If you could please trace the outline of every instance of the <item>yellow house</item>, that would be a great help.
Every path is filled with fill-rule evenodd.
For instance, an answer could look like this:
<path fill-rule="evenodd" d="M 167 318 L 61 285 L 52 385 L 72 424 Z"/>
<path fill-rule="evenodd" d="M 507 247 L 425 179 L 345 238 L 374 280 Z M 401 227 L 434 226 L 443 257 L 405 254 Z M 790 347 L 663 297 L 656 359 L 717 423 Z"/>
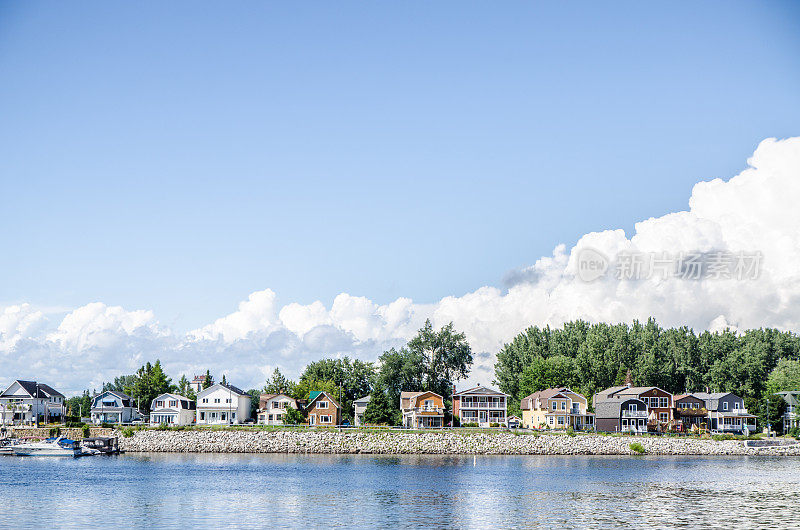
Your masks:
<path fill-rule="evenodd" d="M 569 427 L 578 430 L 594 428 L 594 414 L 587 411 L 587 399 L 580 394 L 576 393 L 565 387 L 547 389 L 534 393 L 521 400 L 522 424 L 523 428 L 544 429 L 565 429 Z"/>

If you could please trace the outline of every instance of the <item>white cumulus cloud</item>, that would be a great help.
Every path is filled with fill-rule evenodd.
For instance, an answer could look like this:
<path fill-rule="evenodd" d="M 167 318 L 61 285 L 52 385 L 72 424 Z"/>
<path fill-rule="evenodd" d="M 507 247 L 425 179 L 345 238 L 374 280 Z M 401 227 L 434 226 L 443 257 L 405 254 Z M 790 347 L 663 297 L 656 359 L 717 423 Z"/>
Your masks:
<path fill-rule="evenodd" d="M 254 292 L 231 313 L 186 334 L 177 334 L 162 326 L 151 311 L 110 307 L 98 302 L 75 309 L 58 323 L 48 323 L 45 315 L 26 304 L 0 308 L 0 384 L 17 377 L 40 378 L 71 392 L 95 387 L 119 374 L 130 373 L 145 361 L 160 358 L 171 375 L 203 373 L 208 369 L 243 387 L 258 387 L 277 365 L 294 377 L 307 362 L 325 356 L 350 356 L 373 361 L 386 348 L 403 345 L 429 317 L 437 327 L 452 321 L 468 338 L 477 355 L 471 380 L 490 384 L 495 353 L 519 332 L 532 324 L 558 326 L 577 317 L 593 321 L 623 322 L 655 316 L 663 325 L 689 325 L 697 330 L 769 326 L 797 330 L 800 318 L 800 137 L 785 140 L 767 139 L 758 146 L 743 172 L 727 180 L 717 179 L 696 184 L 689 199 L 688 210 L 640 221 L 629 238 L 621 229 L 584 234 L 571 249 L 563 243 L 530 266 L 515 270 L 506 277 L 507 289 L 484 286 L 462 296 L 447 297 L 434 304 L 417 304 L 405 297 L 380 305 L 367 298 L 341 293 L 328 308 L 321 300 L 308 304 L 288 303 L 280 308 L 271 289 Z M 760 273 L 756 279 L 684 279 L 657 275 L 637 280 L 617 279 L 615 269 L 620 252 L 676 256 L 697 253 L 737 252 L 760 253 Z M 610 259 L 606 275 L 589 283 L 578 278 L 579 253 L 588 248 Z"/>

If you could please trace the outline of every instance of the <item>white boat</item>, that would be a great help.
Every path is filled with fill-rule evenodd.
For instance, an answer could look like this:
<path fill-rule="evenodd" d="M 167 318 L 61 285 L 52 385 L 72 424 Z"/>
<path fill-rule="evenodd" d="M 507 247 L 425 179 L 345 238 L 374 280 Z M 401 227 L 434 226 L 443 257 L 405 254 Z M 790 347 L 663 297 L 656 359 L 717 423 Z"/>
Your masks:
<path fill-rule="evenodd" d="M 12 446 L 13 453 L 17 456 L 45 456 L 74 457 L 80 453 L 79 445 L 72 442 L 68 443 L 64 442 L 63 436 L 54 439 L 37 442 L 26 442 L 17 444 Z"/>

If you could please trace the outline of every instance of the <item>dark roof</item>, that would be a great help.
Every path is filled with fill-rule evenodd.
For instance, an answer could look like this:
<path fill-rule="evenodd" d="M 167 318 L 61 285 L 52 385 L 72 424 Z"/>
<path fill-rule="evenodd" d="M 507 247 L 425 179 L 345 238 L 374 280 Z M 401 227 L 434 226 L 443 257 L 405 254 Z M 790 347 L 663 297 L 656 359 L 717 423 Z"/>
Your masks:
<path fill-rule="evenodd" d="M 215 387 L 216 386 L 220 386 L 227 389 L 236 394 L 241 396 L 248 395 L 248 394 L 239 388 L 230 384 L 224 383 L 226 384 L 220 383 L 215 383 L 209 387 L 198 392 L 198 395 L 207 391 Z"/>
<path fill-rule="evenodd" d="M 65 397 L 65 396 L 48 385 L 43 383 L 38 383 L 38 395 L 34 395 L 37 393 L 37 382 L 35 381 L 15 380 L 31 397 L 46 398 L 57 396 L 58 397 Z"/>
<path fill-rule="evenodd" d="M 65 397 L 65 396 L 48 385 L 43 383 L 39 383 L 39 386 L 40 390 L 43 390 L 51 397 L 55 396 L 60 397 Z"/>
<path fill-rule="evenodd" d="M 595 408 L 595 418 L 619 418 L 621 415 L 621 408 L 627 403 L 631 401 L 637 401 L 644 405 L 644 403 L 638 398 L 632 397 L 628 399 L 614 400 L 615 399 L 600 401 Z"/>
<path fill-rule="evenodd" d="M 482 395 L 493 395 L 506 396 L 508 395 L 499 391 L 479 385 L 473 388 L 453 394 L 455 396 L 468 395 L 475 395 L 473 394 Z"/>

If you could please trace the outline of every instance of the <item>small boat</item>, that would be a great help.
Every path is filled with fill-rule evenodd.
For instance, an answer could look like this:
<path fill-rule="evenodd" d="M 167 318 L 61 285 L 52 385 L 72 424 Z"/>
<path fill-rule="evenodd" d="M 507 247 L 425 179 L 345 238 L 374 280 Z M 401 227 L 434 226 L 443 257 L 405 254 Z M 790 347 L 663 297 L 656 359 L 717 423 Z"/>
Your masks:
<path fill-rule="evenodd" d="M 43 441 L 35 442 L 27 442 L 11 445 L 14 456 L 45 456 L 74 457 L 80 453 L 80 446 L 73 441 L 60 436 L 57 438 L 51 438 Z"/>

